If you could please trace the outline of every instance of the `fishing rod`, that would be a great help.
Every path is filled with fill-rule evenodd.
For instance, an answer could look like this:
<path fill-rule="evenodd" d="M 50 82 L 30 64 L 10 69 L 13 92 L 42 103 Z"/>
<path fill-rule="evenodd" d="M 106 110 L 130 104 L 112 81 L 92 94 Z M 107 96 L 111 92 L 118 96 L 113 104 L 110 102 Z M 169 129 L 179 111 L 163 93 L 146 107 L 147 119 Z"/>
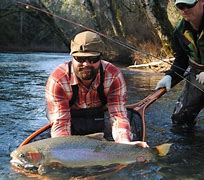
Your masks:
<path fill-rule="evenodd" d="M 22 5 L 27 9 L 31 8 L 38 11 L 42 12 L 48 15 L 52 16 L 56 18 L 72 24 L 85 29 L 93 32 L 115 43 L 130 50 L 134 52 L 140 52 L 138 53 L 143 54 L 162 61 L 163 62 L 167 64 L 172 65 L 177 68 L 185 72 L 185 69 L 182 68 L 178 66 L 174 65 L 170 62 L 163 60 L 163 59 L 156 56 L 152 54 L 137 48 L 134 46 L 123 42 L 116 39 L 114 39 L 104 34 L 86 26 L 79 23 L 73 21 L 67 18 L 65 18 L 50 12 L 45 10 L 29 4 L 17 1 L 18 4 Z"/>
<path fill-rule="evenodd" d="M 145 55 L 159 60 L 165 63 L 175 67 L 185 72 L 186 70 L 178 66 L 173 64 L 173 63 L 163 60 L 163 59 L 156 56 L 150 53 L 144 51 L 135 47 L 134 46 L 120 41 L 112 38 L 104 34 L 86 26 L 79 23 L 73 21 L 67 18 L 65 18 L 50 12 L 37 7 L 29 4 L 17 1 L 17 4 L 23 5 L 23 7 L 25 7 L 27 9 L 31 8 L 37 11 L 39 11 L 51 16 L 56 17 L 56 18 L 72 24 L 80 27 L 93 32 L 115 43 L 130 50 L 134 52 L 138 52 Z M 187 78 L 181 75 L 174 71 L 174 73 L 180 77 L 180 78 L 184 79 L 198 89 L 203 92 L 204 92 L 201 88 L 196 85 L 188 80 Z M 187 73 L 195 75 L 195 73 L 189 72 Z"/>

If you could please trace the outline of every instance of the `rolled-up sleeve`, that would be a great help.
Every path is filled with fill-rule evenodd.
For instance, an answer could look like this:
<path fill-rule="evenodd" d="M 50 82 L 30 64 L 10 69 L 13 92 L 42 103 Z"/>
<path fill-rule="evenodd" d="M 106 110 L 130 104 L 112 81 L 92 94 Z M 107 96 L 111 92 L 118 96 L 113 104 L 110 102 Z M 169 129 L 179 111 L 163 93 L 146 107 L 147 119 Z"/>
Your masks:
<path fill-rule="evenodd" d="M 54 79 L 53 79 L 51 75 L 48 80 L 46 86 L 46 94 L 47 110 L 47 114 L 48 118 L 52 124 L 51 132 L 51 136 L 54 137 L 63 136 L 67 136 L 71 135 L 71 118 L 69 104 L 69 98 L 68 98 L 66 93 L 61 84 Z"/>
<path fill-rule="evenodd" d="M 126 103 L 127 99 L 127 95 L 126 84 L 122 74 L 118 69 L 118 71 L 114 77 L 113 76 L 111 82 L 107 97 L 109 114 L 110 114 L 110 118 L 112 125 L 112 135 L 115 142 L 126 142 L 131 140 L 130 125 L 129 121 L 127 117 Z"/>

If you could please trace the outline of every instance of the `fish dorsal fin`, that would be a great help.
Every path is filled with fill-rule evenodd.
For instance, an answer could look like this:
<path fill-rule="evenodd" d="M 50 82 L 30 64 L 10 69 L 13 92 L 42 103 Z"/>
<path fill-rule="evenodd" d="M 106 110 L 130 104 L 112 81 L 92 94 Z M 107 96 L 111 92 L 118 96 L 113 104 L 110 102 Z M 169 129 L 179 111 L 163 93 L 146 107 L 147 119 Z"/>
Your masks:
<path fill-rule="evenodd" d="M 104 133 L 103 132 L 99 132 L 99 133 L 90 134 L 86 135 L 88 137 L 93 139 L 102 140 L 104 139 Z"/>
<path fill-rule="evenodd" d="M 169 151 L 172 144 L 173 143 L 165 143 L 160 145 L 159 145 L 155 147 L 158 152 L 159 157 L 160 156 L 164 156 L 167 155 Z"/>

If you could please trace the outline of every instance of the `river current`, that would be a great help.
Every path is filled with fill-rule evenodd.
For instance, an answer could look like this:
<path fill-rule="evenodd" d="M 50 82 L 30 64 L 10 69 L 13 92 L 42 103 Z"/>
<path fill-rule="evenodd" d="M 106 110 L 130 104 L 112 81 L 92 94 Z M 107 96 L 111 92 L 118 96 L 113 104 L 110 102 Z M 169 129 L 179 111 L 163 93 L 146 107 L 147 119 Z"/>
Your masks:
<path fill-rule="evenodd" d="M 45 103 L 44 92 L 46 81 L 50 73 L 54 70 L 57 65 L 69 60 L 68 54 L 56 53 L 0 53 L 0 136 L 0 180 L 40 179 L 40 177 L 28 177 L 17 172 L 10 166 L 10 152 L 14 150 L 25 138 L 48 122 L 46 118 L 45 109 Z M 168 155 L 158 159 L 154 162 L 142 164 L 135 163 L 116 172 L 112 172 L 107 175 L 99 174 L 98 178 L 103 179 L 203 179 L 204 175 L 204 156 L 203 152 L 204 146 L 204 111 L 199 114 L 198 118 L 197 130 L 192 134 L 177 134 L 171 131 L 171 122 L 170 117 L 174 107 L 175 102 L 181 91 L 184 83 L 181 83 L 148 107 L 145 114 L 147 130 L 146 139 L 148 143 L 151 147 L 167 142 L 173 144 Z M 124 67 L 120 67 L 125 77 L 128 90 L 128 103 L 136 103 L 154 91 L 155 86 L 157 82 L 163 75 L 155 72 L 135 71 Z M 89 179 L 90 173 L 82 176 Z M 60 179 L 70 179 L 63 176 L 58 178 Z M 77 175 L 76 171 L 74 174 L 80 177 L 80 171 Z M 47 179 L 57 179 L 50 177 Z M 73 179 L 75 175 L 71 175 Z"/>

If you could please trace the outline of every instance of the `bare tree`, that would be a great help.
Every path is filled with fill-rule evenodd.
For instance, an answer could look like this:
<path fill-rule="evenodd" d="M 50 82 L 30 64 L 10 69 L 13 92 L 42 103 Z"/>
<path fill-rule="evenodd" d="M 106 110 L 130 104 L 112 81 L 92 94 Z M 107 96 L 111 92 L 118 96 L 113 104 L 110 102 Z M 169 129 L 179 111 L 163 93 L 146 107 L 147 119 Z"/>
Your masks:
<path fill-rule="evenodd" d="M 168 19 L 167 10 L 168 1 L 164 0 L 160 1 L 156 0 L 140 0 L 140 2 L 145 11 L 147 16 L 157 32 L 158 35 L 161 40 L 163 48 L 163 52 L 167 55 L 171 55 L 172 54 L 171 50 L 172 42 L 172 37 L 173 27 Z"/>

